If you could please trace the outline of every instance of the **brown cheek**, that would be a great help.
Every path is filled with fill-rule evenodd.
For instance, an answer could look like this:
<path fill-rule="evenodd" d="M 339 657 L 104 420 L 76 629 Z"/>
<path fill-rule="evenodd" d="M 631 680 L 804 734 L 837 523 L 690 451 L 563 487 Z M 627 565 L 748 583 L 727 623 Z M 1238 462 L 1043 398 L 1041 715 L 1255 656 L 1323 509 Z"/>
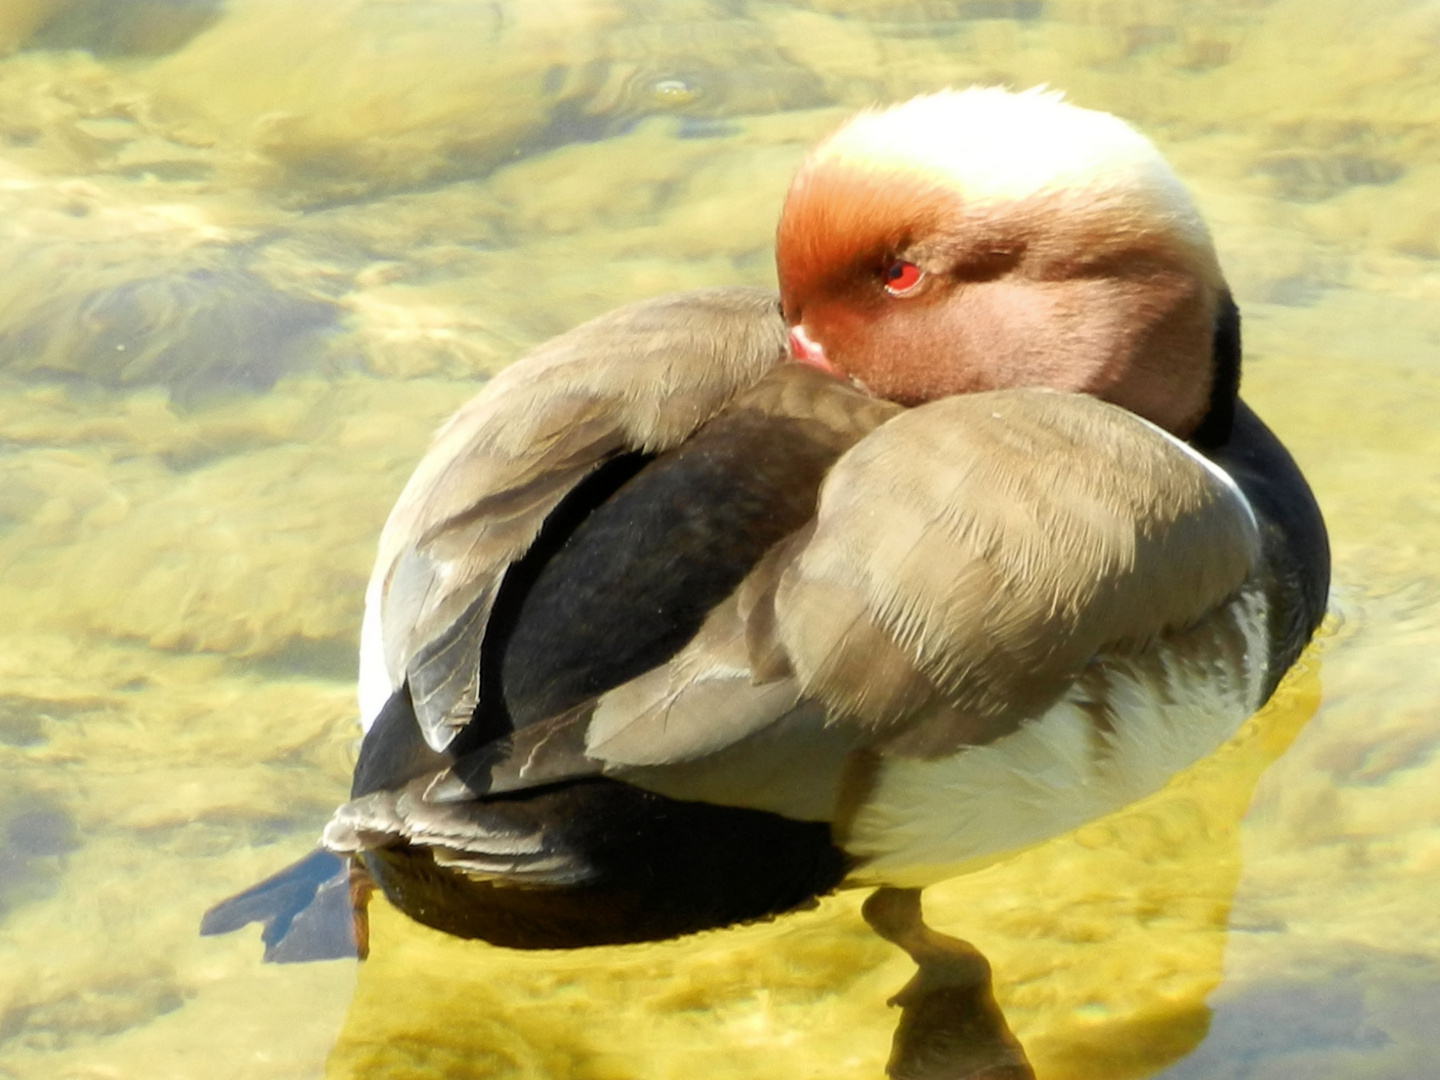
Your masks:
<path fill-rule="evenodd" d="M 822 346 L 829 361 L 848 374 L 856 374 L 851 362 L 863 359 L 869 352 L 867 342 L 870 336 L 873 319 L 846 305 L 835 303 L 811 303 L 804 309 L 803 322 L 810 337 Z"/>
<path fill-rule="evenodd" d="M 955 295 L 932 299 L 898 300 L 869 327 L 864 357 L 855 363 L 854 372 L 875 395 L 910 406 L 946 396 L 990 388 L 983 366 L 976 362 L 977 325 L 966 317 L 966 306 Z"/>
<path fill-rule="evenodd" d="M 995 283 L 967 284 L 922 297 L 889 299 L 873 311 L 858 310 L 854 305 L 827 305 L 807 310 L 805 322 L 813 337 L 822 343 L 831 362 L 861 382 L 873 395 L 909 406 L 951 395 L 1019 385 L 1045 385 L 1047 372 L 1033 371 L 1037 357 L 1014 354 L 1015 339 L 1043 337 L 1048 330 L 1043 325 L 1048 306 L 1026 290 Z"/>
<path fill-rule="evenodd" d="M 885 394 L 898 400 L 928 400 L 949 395 L 1019 387 L 1046 387 L 1066 391 L 1086 391 L 1094 373 L 1074 353 L 1104 355 L 1105 345 L 1091 340 L 1095 333 L 1085 310 L 1067 310 L 1065 287 L 1006 279 L 958 285 L 937 302 L 911 312 L 897 312 L 887 332 L 894 332 L 899 360 L 890 376 L 897 388 Z"/>
<path fill-rule="evenodd" d="M 1178 274 L 1151 278 L 1143 307 L 1137 301 L 1135 322 L 1140 328 L 1131 344 L 1131 353 L 1136 359 L 1130 395 L 1115 395 L 1116 402 L 1186 438 L 1208 410 L 1211 385 L 1214 376 L 1213 335 L 1215 300 L 1213 292 Z"/>

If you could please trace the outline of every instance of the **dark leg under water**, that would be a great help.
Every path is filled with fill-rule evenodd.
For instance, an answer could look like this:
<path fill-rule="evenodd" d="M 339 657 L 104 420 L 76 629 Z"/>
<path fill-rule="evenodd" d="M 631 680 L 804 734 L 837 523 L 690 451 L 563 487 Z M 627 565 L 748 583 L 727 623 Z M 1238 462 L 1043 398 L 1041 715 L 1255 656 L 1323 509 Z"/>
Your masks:
<path fill-rule="evenodd" d="M 990 964 L 971 944 L 933 931 L 923 923 L 919 890 L 883 887 L 869 897 L 862 908 L 866 921 L 879 935 L 906 951 L 919 967 L 917 973 L 888 1003 L 902 1008 L 886 1073 L 894 1080 L 1034 1080 L 1034 1073 L 1020 1044 L 1010 1030 L 993 994 Z"/>

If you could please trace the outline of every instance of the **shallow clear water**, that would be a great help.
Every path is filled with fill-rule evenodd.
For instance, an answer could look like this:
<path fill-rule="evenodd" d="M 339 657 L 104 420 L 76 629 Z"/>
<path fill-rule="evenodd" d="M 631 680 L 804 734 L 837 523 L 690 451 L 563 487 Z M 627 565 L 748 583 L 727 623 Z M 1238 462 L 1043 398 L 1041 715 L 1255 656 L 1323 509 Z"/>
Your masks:
<path fill-rule="evenodd" d="M 255 933 L 200 940 L 203 908 L 302 854 L 346 788 L 355 742 L 351 682 L 363 584 L 381 520 L 436 423 L 527 345 L 623 301 L 696 284 L 771 281 L 769 243 L 781 193 L 804 149 L 855 107 L 949 84 L 1050 82 L 1082 104 L 1118 112 L 1154 137 L 1198 195 L 1247 320 L 1246 396 L 1292 447 L 1326 508 L 1336 555 L 1334 614 L 1322 646 L 1240 738 L 1144 804 L 926 895 L 930 923 L 975 942 L 994 964 L 996 995 L 1042 1078 L 1430 1078 L 1440 1053 L 1440 663 L 1440 6 L 1414 0 L 818 0 L 812 4 L 729 0 L 321 0 L 157 0 L 4 0 L 0 19 L 0 768 L 0 1078 L 562 1077 L 566 1078 L 880 1076 L 896 1016 L 884 1003 L 910 976 L 910 963 L 867 931 L 851 894 L 776 923 L 643 948 L 529 956 L 441 938 L 378 906 L 370 962 L 261 967 Z"/>

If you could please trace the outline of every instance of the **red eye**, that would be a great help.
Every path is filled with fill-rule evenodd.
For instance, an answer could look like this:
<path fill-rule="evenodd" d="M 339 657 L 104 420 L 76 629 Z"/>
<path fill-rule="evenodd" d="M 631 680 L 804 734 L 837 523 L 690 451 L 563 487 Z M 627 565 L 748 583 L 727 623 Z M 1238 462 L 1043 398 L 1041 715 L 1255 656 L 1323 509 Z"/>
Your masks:
<path fill-rule="evenodd" d="M 915 288 L 923 278 L 923 272 L 911 261 L 897 260 L 887 265 L 882 272 L 882 279 L 887 292 L 895 296 L 905 295 Z"/>

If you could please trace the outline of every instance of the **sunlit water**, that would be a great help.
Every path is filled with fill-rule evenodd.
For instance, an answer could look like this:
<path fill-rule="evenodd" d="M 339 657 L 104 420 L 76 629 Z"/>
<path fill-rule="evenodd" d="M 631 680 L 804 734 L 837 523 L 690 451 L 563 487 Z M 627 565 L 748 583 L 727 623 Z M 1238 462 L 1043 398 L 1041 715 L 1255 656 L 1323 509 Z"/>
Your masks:
<path fill-rule="evenodd" d="M 1246 395 L 1295 451 L 1328 514 L 1336 556 L 1334 613 L 1325 643 L 1239 739 L 1147 803 L 926 895 L 930 923 L 975 942 L 993 962 L 997 995 L 1043 1080 L 1306 1078 L 1421 1080 L 1440 1069 L 1440 197 L 1440 6 L 1411 0 L 818 0 L 812 4 L 733 0 L 3 0 L 0 4 L 0 803 L 0 1078 L 523 1077 L 527 1078 L 880 1077 L 895 1017 L 884 1002 L 910 975 L 909 961 L 867 931 L 849 894 L 779 922 L 649 947 L 528 956 L 442 938 L 377 905 L 371 961 L 261 967 L 255 933 L 200 940 L 201 910 L 303 853 L 346 788 L 355 743 L 351 683 L 361 595 L 379 524 L 436 423 L 526 346 L 617 303 L 684 286 L 772 280 L 769 245 L 782 190 L 805 148 L 856 107 L 954 83 L 1050 84 L 1129 119 L 1157 140 L 1199 197 L 1246 318 Z"/>

